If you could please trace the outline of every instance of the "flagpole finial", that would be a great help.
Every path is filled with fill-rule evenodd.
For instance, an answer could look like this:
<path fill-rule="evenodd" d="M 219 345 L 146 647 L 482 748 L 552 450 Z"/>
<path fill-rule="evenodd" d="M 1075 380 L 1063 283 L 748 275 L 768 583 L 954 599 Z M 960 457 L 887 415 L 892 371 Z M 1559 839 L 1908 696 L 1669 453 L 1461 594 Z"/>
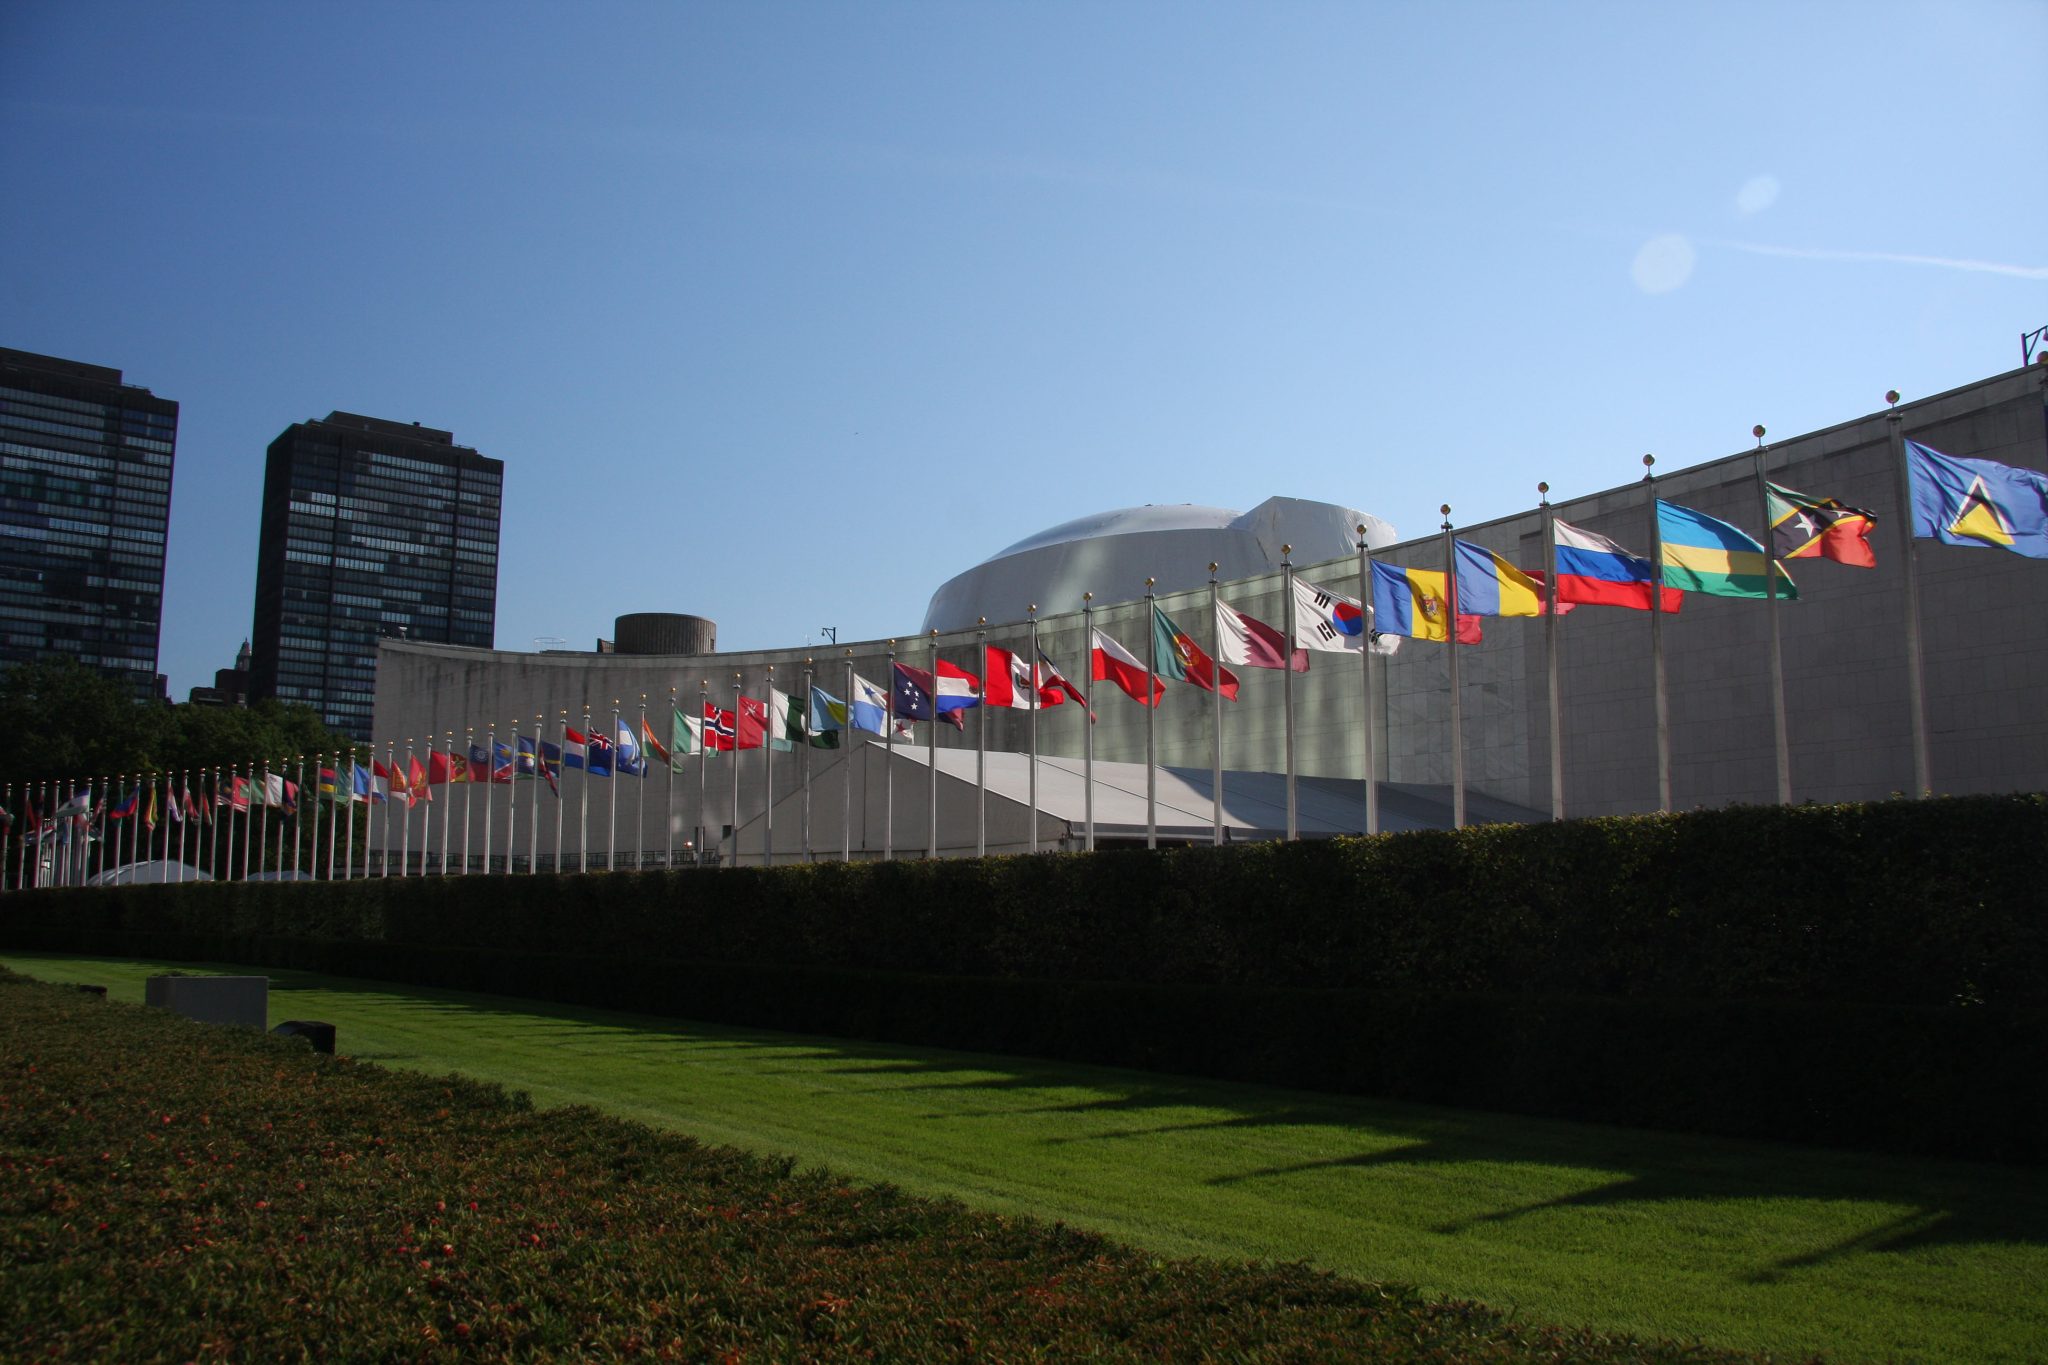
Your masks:
<path fill-rule="evenodd" d="M 1440 504 L 1440 512 L 1444 518 L 1440 528 L 1447 531 L 1453 527 L 1449 515 L 1452 509 L 1449 503 Z"/>
<path fill-rule="evenodd" d="M 1759 450 L 1763 446 L 1766 429 L 1762 424 L 1758 424 L 1753 427 L 1752 434 L 1757 440 Z"/>
<path fill-rule="evenodd" d="M 1537 488 L 1539 495 L 1539 505 L 1548 505 L 1548 500 L 1547 495 L 1549 488 L 1547 481 L 1539 481 Z"/>
<path fill-rule="evenodd" d="M 1291 556 L 1292 544 L 1283 544 L 1282 548 L 1283 558 Z"/>
<path fill-rule="evenodd" d="M 1094 595 L 1091 591 L 1085 591 L 1083 595 L 1084 599 L 1084 604 L 1090 604 Z"/>
<path fill-rule="evenodd" d="M 1028 605 L 1027 610 L 1027 618 L 1033 618 L 1038 608 L 1035 602 Z"/>
<path fill-rule="evenodd" d="M 1900 393 L 1895 389 L 1888 389 L 1885 395 L 1885 400 L 1889 406 L 1894 406 L 1900 401 Z"/>
<path fill-rule="evenodd" d="M 1655 463 L 1655 455 L 1646 453 L 1641 459 L 1646 471 L 1644 477 L 1646 482 L 1651 480 L 1654 476 L 1652 470 Z"/>
<path fill-rule="evenodd" d="M 978 625 L 984 628 L 987 624 L 987 618 L 985 615 L 978 618 Z"/>

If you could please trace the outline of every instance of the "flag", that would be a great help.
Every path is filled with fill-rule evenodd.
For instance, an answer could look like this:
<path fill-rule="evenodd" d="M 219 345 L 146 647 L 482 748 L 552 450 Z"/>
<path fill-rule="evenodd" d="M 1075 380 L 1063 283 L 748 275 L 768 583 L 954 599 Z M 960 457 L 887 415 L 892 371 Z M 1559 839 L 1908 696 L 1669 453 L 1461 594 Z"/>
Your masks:
<path fill-rule="evenodd" d="M 1294 579 L 1296 648 L 1333 652 L 1352 652 L 1364 648 L 1373 632 L 1360 602 L 1298 578 Z"/>
<path fill-rule="evenodd" d="M 855 674 L 854 679 L 854 694 L 849 700 L 848 728 L 881 736 L 885 734 L 886 717 L 889 709 L 889 695 L 881 687 Z"/>
<path fill-rule="evenodd" d="M 540 776 L 547 781 L 552 794 L 560 797 L 558 774 L 564 762 L 564 755 L 562 749 L 554 743 L 542 740 L 538 746 L 537 765 Z"/>
<path fill-rule="evenodd" d="M 237 811 L 246 813 L 251 808 L 247 782 L 240 775 L 229 774 L 225 793 L 216 793 L 216 804 Z"/>
<path fill-rule="evenodd" d="M 277 775 L 272 775 L 266 778 L 266 798 L 269 805 L 289 813 L 296 813 L 297 807 L 298 785 Z"/>
<path fill-rule="evenodd" d="M 340 800 L 341 791 L 339 774 L 334 769 L 322 767 L 318 769 L 316 789 L 319 796 L 330 801 Z"/>
<path fill-rule="evenodd" d="M 509 747 L 499 742 L 493 746 L 497 752 L 495 764 L 491 753 L 484 745 L 471 744 L 466 758 L 456 757 L 455 762 L 457 775 L 455 781 L 473 783 L 510 783 L 514 770 L 514 757 Z"/>
<path fill-rule="evenodd" d="M 130 790 L 120 800 L 105 808 L 105 816 L 109 819 L 124 819 L 134 816 L 137 811 L 141 795 L 139 787 Z"/>
<path fill-rule="evenodd" d="M 664 767 L 673 769 L 675 765 L 672 750 L 662 744 L 643 715 L 640 721 L 641 735 L 644 745 L 653 758 Z"/>
<path fill-rule="evenodd" d="M 1535 584 L 1539 595 L 1539 615 L 1546 614 L 1554 607 L 1559 616 L 1568 614 L 1575 609 L 1576 603 L 1565 601 L 1552 602 L 1552 595 L 1545 572 L 1536 570 L 1521 570 Z"/>
<path fill-rule="evenodd" d="M 1040 697 L 1038 683 L 1028 662 L 1010 650 L 995 646 L 984 646 L 984 679 L 983 702 L 992 707 L 1023 709 L 1037 709 L 1045 704 Z"/>
<path fill-rule="evenodd" d="M 1373 618 L 1377 635 L 1403 636 L 1440 642 L 1446 641 L 1449 635 L 1446 575 L 1440 571 L 1413 569 L 1373 561 L 1371 565 L 1373 589 Z M 1456 639 L 1462 645 L 1482 642 L 1480 617 L 1474 614 L 1459 612 L 1456 624 Z"/>
<path fill-rule="evenodd" d="M 1537 616 L 1542 614 L 1543 593 L 1540 585 L 1528 574 L 1514 567 L 1498 554 L 1470 542 L 1456 540 L 1455 545 L 1457 570 L 1456 593 L 1460 614 L 1479 616 Z"/>
<path fill-rule="evenodd" d="M 1307 671 L 1309 667 L 1308 650 L 1299 647 L 1289 650 L 1281 631 L 1231 607 L 1218 597 L 1216 609 L 1216 625 L 1219 655 L 1223 663 L 1250 667 Z"/>
<path fill-rule="evenodd" d="M 846 729 L 849 711 L 847 703 L 813 685 L 808 692 L 804 708 L 806 729 L 812 748 L 841 748 L 842 731 Z"/>
<path fill-rule="evenodd" d="M 764 708 L 764 733 L 771 746 L 783 752 L 792 752 L 801 737 L 801 712 L 795 712 L 795 734 L 791 734 L 793 709 L 789 695 L 770 685 Z"/>
<path fill-rule="evenodd" d="M 424 769 L 415 755 L 409 755 L 408 760 L 409 769 L 407 785 L 414 801 L 432 801 L 433 795 L 425 779 Z"/>
<path fill-rule="evenodd" d="M 893 714 L 904 721 L 929 720 L 934 718 L 935 698 L 947 681 L 943 676 L 936 685 L 930 672 L 899 662 L 894 665 L 895 685 L 893 696 Z M 956 704 L 949 707 L 942 694 L 936 706 L 936 718 L 964 731 L 963 706 Z"/>
<path fill-rule="evenodd" d="M 1771 526 L 1773 554 L 1780 559 L 1824 558 L 1859 567 L 1875 567 L 1875 558 L 1867 539 L 1876 522 L 1873 513 L 1847 506 L 1835 498 L 1818 498 L 1767 483 L 1767 503 Z"/>
<path fill-rule="evenodd" d="M 372 771 L 352 762 L 350 784 L 352 801 L 365 804 L 383 804 L 387 799 L 387 790 L 380 785 L 381 779 L 373 775 Z M 377 767 L 373 760 L 373 768 Z"/>
<path fill-rule="evenodd" d="M 1091 630 L 1091 679 L 1111 681 L 1142 705 L 1157 706 L 1165 691 L 1164 683 L 1155 678 L 1118 642 L 1099 630 Z"/>
<path fill-rule="evenodd" d="M 584 770 L 589 777 L 610 777 L 612 772 L 612 745 L 606 737 L 598 733 L 587 734 L 565 726 L 565 739 L 562 749 L 562 767 Z"/>
<path fill-rule="evenodd" d="M 1557 595 L 1560 602 L 1615 606 L 1650 611 L 1653 588 L 1651 565 L 1646 557 L 1634 555 L 1609 539 L 1558 520 L 1553 522 L 1557 578 Z M 1669 586 L 1663 591 L 1661 607 L 1665 613 L 1679 612 L 1684 594 Z"/>
<path fill-rule="evenodd" d="M 704 749 L 711 752 L 729 752 L 735 750 L 738 730 L 737 718 L 732 711 L 718 706 L 708 700 L 703 703 L 702 737 Z"/>
<path fill-rule="evenodd" d="M 170 821 L 182 824 L 186 817 L 188 796 L 181 797 L 181 794 L 172 790 L 167 786 L 165 796 L 165 813 Z"/>
<path fill-rule="evenodd" d="M 941 658 L 937 663 L 937 685 L 934 699 L 941 718 L 964 730 L 964 719 L 960 713 L 981 705 L 981 678 Z"/>
<path fill-rule="evenodd" d="M 630 725 L 622 718 L 617 722 L 614 755 L 617 772 L 622 776 L 646 777 L 647 767 Z"/>
<path fill-rule="evenodd" d="M 1160 677 L 1184 682 L 1204 690 L 1218 691 L 1217 678 L 1221 679 L 1220 690 L 1223 697 L 1235 701 L 1238 695 L 1239 679 L 1227 669 L 1219 670 L 1215 662 L 1155 604 L 1153 608 L 1154 655 L 1159 662 Z"/>
<path fill-rule="evenodd" d="M 671 738 L 671 753 L 678 759 L 689 754 L 701 754 L 705 747 L 703 739 L 703 719 L 685 716 L 680 706 L 672 707 Z"/>
<path fill-rule="evenodd" d="M 470 771 L 470 762 L 461 755 L 437 750 L 430 753 L 427 768 L 427 783 L 434 784 L 466 783 L 473 780 Z M 485 766 L 483 750 L 479 746 L 471 745 L 471 755 L 479 769 Z"/>
<path fill-rule="evenodd" d="M 1087 698 L 1052 662 L 1042 649 L 1039 655 L 1042 672 L 1040 687 L 1040 698 L 1047 705 L 1062 704 L 1062 698 L 1069 698 L 1086 709 L 1089 704 Z M 1089 713 L 1091 722 L 1096 718 L 1091 709 Z"/>
<path fill-rule="evenodd" d="M 1777 596 L 1796 600 L 1797 588 L 1781 564 L 1768 569 L 1765 548 L 1738 528 L 1694 510 L 1660 500 L 1657 504 L 1664 582 L 1669 586 L 1712 596 L 1762 599 L 1768 595 L 1765 574 L 1774 571 L 1778 576 Z"/>
<path fill-rule="evenodd" d="M 735 729 L 735 747 L 739 750 L 759 749 L 767 742 L 767 704 L 759 699 L 741 696 L 738 701 Z"/>
<path fill-rule="evenodd" d="M 144 809 L 143 816 L 145 827 L 153 832 L 157 825 L 159 812 L 155 785 L 152 783 L 149 789 L 147 805 Z"/>
<path fill-rule="evenodd" d="M 1916 441 L 1906 441 L 1914 536 L 1953 545 L 2002 548 L 2034 559 L 2048 558 L 2048 474 L 1982 460 L 1946 456 Z"/>

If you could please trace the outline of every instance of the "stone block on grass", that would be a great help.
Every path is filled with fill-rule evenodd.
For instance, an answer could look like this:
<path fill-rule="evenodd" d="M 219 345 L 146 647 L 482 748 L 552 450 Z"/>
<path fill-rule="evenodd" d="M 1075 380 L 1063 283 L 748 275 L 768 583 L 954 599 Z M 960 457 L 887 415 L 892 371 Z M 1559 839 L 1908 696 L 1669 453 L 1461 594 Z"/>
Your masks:
<path fill-rule="evenodd" d="M 263 976 L 155 976 L 146 979 L 145 1001 L 149 1006 L 166 1009 L 195 1021 L 267 1029 L 268 978 Z"/>

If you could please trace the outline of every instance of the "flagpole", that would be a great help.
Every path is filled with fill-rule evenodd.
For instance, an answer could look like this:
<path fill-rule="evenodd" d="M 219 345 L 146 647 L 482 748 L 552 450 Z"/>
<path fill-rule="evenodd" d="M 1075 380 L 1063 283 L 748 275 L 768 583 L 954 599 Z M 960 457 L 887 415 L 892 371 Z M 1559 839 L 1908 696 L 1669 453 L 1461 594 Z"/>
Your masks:
<path fill-rule="evenodd" d="M 636 797 L 636 822 L 634 856 L 634 871 L 644 868 L 644 829 L 645 779 L 647 772 L 648 749 L 645 742 L 649 732 L 645 723 L 646 707 L 646 694 L 641 693 L 639 707 L 639 733 L 638 738 L 642 745 L 641 752 L 639 779 Z"/>
<path fill-rule="evenodd" d="M 1757 441 L 1755 456 L 1756 481 L 1761 515 L 1769 638 L 1769 662 L 1771 678 L 1777 791 L 1779 805 L 1789 805 L 1793 801 L 1789 759 L 1789 741 L 1780 628 L 1779 596 L 1777 590 L 1775 535 L 1771 519 L 1767 472 L 1767 451 L 1764 443 L 1765 427 L 1758 423 L 1751 432 Z"/>
<path fill-rule="evenodd" d="M 236 797 L 241 794 L 243 781 L 237 769 L 240 765 L 230 764 L 228 768 L 229 800 L 225 812 L 227 820 L 227 863 L 230 879 L 247 879 L 247 809 L 237 812 L 235 806 Z M 242 846 L 242 857 L 238 866 L 236 858 L 236 848 L 238 841 Z M 238 813 L 244 818 L 238 831 L 235 818 Z"/>
<path fill-rule="evenodd" d="M 768 724 L 764 724 L 763 744 L 764 764 L 764 808 L 762 862 L 764 868 L 772 866 L 774 792 L 773 759 L 775 738 Z M 766 699 L 766 720 L 772 722 L 773 700 L 776 694 L 773 665 L 766 665 L 765 678 Z M 737 831 L 735 837 L 735 848 L 737 856 Z"/>
<path fill-rule="evenodd" d="M 229 799 L 225 807 L 221 802 L 223 768 L 214 768 L 213 799 L 210 808 L 213 826 L 212 869 L 219 880 L 233 880 L 234 858 L 234 834 L 232 796 L 235 780 L 234 764 L 226 765 Z M 225 825 L 225 860 L 223 861 L 222 836 Z"/>
<path fill-rule="evenodd" d="M 734 733 L 732 754 L 733 760 L 731 778 L 731 828 L 732 850 L 727 867 L 738 868 L 740 859 L 740 739 L 742 724 L 742 673 L 735 672 L 732 686 L 734 703 L 732 710 Z"/>
<path fill-rule="evenodd" d="M 410 837 L 411 811 L 415 809 L 419 799 L 412 776 L 415 764 L 414 741 L 410 736 L 407 742 L 407 760 L 404 776 L 407 799 L 402 827 L 401 844 L 401 877 L 410 876 Z M 423 818 L 423 873 L 424 860 L 425 831 L 431 812 Z"/>
<path fill-rule="evenodd" d="M 851 828 L 852 808 L 851 794 L 854 782 L 854 707 L 856 698 L 855 677 L 851 648 L 844 650 L 846 673 L 846 699 L 847 713 L 842 734 L 844 749 L 842 756 L 843 775 L 842 830 L 842 861 L 851 862 L 852 834 Z M 863 793 L 863 812 L 865 815 L 865 793 Z"/>
<path fill-rule="evenodd" d="M 1931 769 L 1925 705 L 1923 659 L 1914 510 L 1903 435 L 1903 415 L 1895 409 L 1900 396 L 1895 389 L 1886 392 L 1889 448 L 1896 478 L 1899 515 L 1905 542 L 1905 590 L 1904 594 L 1908 697 L 1911 727 L 1914 797 L 1923 797 L 1931 794 Z"/>
<path fill-rule="evenodd" d="M 897 682 L 894 671 L 896 640 L 890 639 L 887 654 L 887 697 L 884 720 L 885 740 L 885 813 L 883 837 L 883 861 L 893 860 L 893 754 L 895 729 Z"/>
<path fill-rule="evenodd" d="M 495 722 L 489 722 L 486 728 L 485 761 L 486 806 L 484 811 L 482 856 L 480 875 L 490 875 L 495 813 L 494 798 L 496 764 Z M 472 730 L 465 747 L 471 752 L 465 755 L 465 830 L 460 867 L 462 874 L 466 875 L 471 845 L 471 836 L 469 816 L 476 776 L 470 757 L 475 749 Z M 450 775 L 452 780 L 454 767 L 451 760 Z"/>
<path fill-rule="evenodd" d="M 986 677 L 988 672 L 986 638 L 987 617 L 981 615 L 976 636 L 978 664 L 983 676 L 981 704 L 976 706 L 977 726 L 977 827 L 976 858 L 987 857 L 986 800 L 986 732 L 988 708 L 986 702 Z"/>
<path fill-rule="evenodd" d="M 700 681 L 699 736 L 698 756 L 699 779 L 695 822 L 693 826 L 693 863 L 701 855 L 707 823 L 706 810 L 708 763 L 711 745 L 704 741 L 704 726 L 709 719 L 708 678 Z"/>
<path fill-rule="evenodd" d="M 452 812 L 454 793 L 456 752 L 454 748 L 454 730 L 445 731 L 446 750 L 444 760 L 445 771 L 442 836 L 440 855 L 440 876 L 449 876 L 449 858 L 452 841 Z M 465 838 L 463 848 L 463 863 L 466 869 L 469 841 L 468 805 L 470 797 L 469 784 L 465 781 Z M 467 776 L 467 750 L 473 746 L 473 726 L 466 730 L 465 752 L 463 756 L 465 776 Z M 426 820 L 427 827 L 431 828 L 431 809 Z"/>
<path fill-rule="evenodd" d="M 606 867 L 607 872 L 616 870 L 617 818 L 621 778 L 619 749 L 616 743 L 620 714 L 620 702 L 615 697 L 613 707 L 613 719 L 608 739 L 609 751 L 608 828 L 608 843 Z M 588 750 L 586 751 L 586 776 L 590 774 Z"/>
<path fill-rule="evenodd" d="M 1033 692 L 1028 722 L 1029 732 L 1030 766 L 1028 791 L 1030 810 L 1028 851 L 1035 855 L 1039 850 L 1039 826 L 1038 771 L 1039 763 L 1038 730 L 1039 714 L 1043 707 L 1043 696 L 1039 689 L 1040 654 L 1038 642 L 1038 623 L 1036 619 L 1036 603 L 1031 603 L 1027 611 L 1030 644 L 1029 675 Z"/>
<path fill-rule="evenodd" d="M 1550 732 L 1549 757 L 1552 821 L 1565 819 L 1565 804 L 1559 642 L 1559 603 L 1554 510 L 1547 497 L 1548 485 L 1546 481 L 1538 484 L 1543 540 L 1542 554 L 1545 576 L 1545 631 L 1548 715 Z"/>
<path fill-rule="evenodd" d="M 508 823 L 505 849 L 506 862 L 505 876 L 516 875 L 516 860 L 518 823 L 517 812 L 519 740 L 519 722 L 516 716 L 510 721 L 510 761 L 508 777 Z M 490 755 L 493 778 L 495 775 L 495 751 Z M 487 789 L 487 816 L 490 808 L 491 795 Z M 488 874 L 489 869 L 486 861 L 484 872 Z"/>
<path fill-rule="evenodd" d="M 667 785 L 667 805 L 666 832 L 664 841 L 665 867 L 672 870 L 676 864 L 676 838 L 675 779 L 677 750 L 676 745 L 675 720 L 679 712 L 676 684 L 670 686 L 671 714 L 671 731 L 666 779 Z"/>
<path fill-rule="evenodd" d="M 1450 716 L 1454 828 L 1462 829 L 1466 823 L 1466 797 L 1464 755 L 1462 740 L 1462 702 L 1457 632 L 1457 568 L 1453 526 L 1449 518 L 1450 504 L 1442 504 L 1440 510 L 1443 517 L 1442 530 L 1446 563 L 1446 640 L 1449 664 Z"/>
<path fill-rule="evenodd" d="M 267 852 L 267 815 L 269 807 L 271 764 L 267 756 L 264 761 L 263 772 L 258 789 L 262 802 L 257 806 L 256 833 L 254 841 L 256 871 L 262 873 Z M 252 777 L 254 768 L 252 763 Z"/>
<path fill-rule="evenodd" d="M 1364 785 L 1366 835 L 1376 835 L 1379 831 L 1377 788 L 1373 659 L 1376 652 L 1370 552 L 1366 524 L 1357 524 L 1359 567 L 1359 600 L 1362 635 L 1361 639 L 1362 771 Z M 1290 638 L 1286 643 L 1285 667 L 1291 671 L 1295 641 Z"/>
<path fill-rule="evenodd" d="M 939 709 L 938 631 L 934 628 L 930 633 L 930 682 L 931 690 L 928 702 L 930 713 L 927 740 L 928 782 L 928 837 L 927 858 L 938 857 L 938 780 L 936 756 Z"/>
<path fill-rule="evenodd" d="M 1286 839 L 1293 842 L 1298 836 L 1298 816 L 1296 770 L 1296 723 L 1294 709 L 1294 687 L 1291 663 L 1298 627 L 1295 593 L 1294 569 L 1291 560 L 1291 545 L 1282 545 L 1287 659 L 1290 667 L 1283 669 L 1283 685 Z"/>
<path fill-rule="evenodd" d="M 295 879 L 299 871 L 302 827 L 304 823 L 303 813 L 305 793 L 304 775 L 305 757 L 303 753 L 298 757 L 296 768 L 297 791 L 293 803 L 293 843 L 292 870 Z M 317 876 L 318 807 L 317 800 L 318 756 L 315 757 L 316 777 L 315 818 L 312 829 L 313 846 L 309 856 L 313 861 L 313 867 L 309 870 Z M 154 789 L 154 778 L 152 778 L 152 796 Z"/>
<path fill-rule="evenodd" d="M 247 881 L 250 875 L 250 847 L 253 841 L 248 797 L 245 790 L 243 794 L 243 804 L 241 828 L 241 846 L 240 879 Z M 256 776 L 256 763 L 252 760 L 246 765 L 249 771 L 247 787 L 253 787 Z M 260 837 L 261 816 L 256 821 L 258 828 L 257 833 Z M 257 870 L 261 870 L 259 856 Z"/>
<path fill-rule="evenodd" d="M 1212 684 L 1212 846 L 1220 846 L 1224 840 L 1223 807 L 1223 720 L 1222 697 L 1220 688 L 1223 659 L 1220 617 L 1220 590 L 1217 577 L 1219 564 L 1213 561 L 1209 565 L 1209 594 L 1211 634 Z"/>
<path fill-rule="evenodd" d="M 1093 748 L 1092 716 L 1084 716 L 1084 812 L 1085 828 L 1084 849 L 1093 852 L 1096 844 L 1094 811 Z M 1092 679 L 1092 661 L 1095 645 L 1092 618 L 1092 590 L 1083 593 L 1084 601 L 1084 631 L 1091 664 L 1091 683 Z M 1084 713 L 1090 709 L 1084 705 Z"/>
<path fill-rule="evenodd" d="M 1160 686 L 1157 676 L 1156 647 L 1157 643 L 1155 579 L 1148 577 L 1145 584 L 1147 660 L 1149 703 L 1146 708 L 1146 767 L 1147 849 L 1157 849 L 1156 789 L 1156 714 L 1160 697 Z M 1220 683 L 1220 678 L 1212 678 L 1212 685 Z"/>
<path fill-rule="evenodd" d="M 802 809 L 801 826 L 803 862 L 808 863 L 813 861 L 812 839 L 810 750 L 812 746 L 810 725 L 814 679 L 814 659 L 807 656 L 805 660 L 805 689 L 801 728 L 803 739 L 799 757 L 802 792 Z"/>
<path fill-rule="evenodd" d="M 1643 461 L 1650 533 L 1650 560 L 1652 575 L 1651 627 L 1659 805 L 1660 812 L 1669 813 L 1672 807 L 1672 790 L 1668 701 L 1662 625 L 1664 585 L 1664 574 L 1659 507 L 1654 484 L 1654 454 L 1645 454 Z"/>

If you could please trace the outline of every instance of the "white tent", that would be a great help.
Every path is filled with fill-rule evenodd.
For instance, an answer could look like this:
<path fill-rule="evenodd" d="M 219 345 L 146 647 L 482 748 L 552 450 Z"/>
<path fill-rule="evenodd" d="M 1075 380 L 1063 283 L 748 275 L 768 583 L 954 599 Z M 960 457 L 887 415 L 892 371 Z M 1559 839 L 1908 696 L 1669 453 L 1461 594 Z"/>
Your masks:
<path fill-rule="evenodd" d="M 143 860 L 107 869 L 91 877 L 86 884 L 97 886 L 214 880 L 209 873 L 181 862 L 157 860 Z"/>

